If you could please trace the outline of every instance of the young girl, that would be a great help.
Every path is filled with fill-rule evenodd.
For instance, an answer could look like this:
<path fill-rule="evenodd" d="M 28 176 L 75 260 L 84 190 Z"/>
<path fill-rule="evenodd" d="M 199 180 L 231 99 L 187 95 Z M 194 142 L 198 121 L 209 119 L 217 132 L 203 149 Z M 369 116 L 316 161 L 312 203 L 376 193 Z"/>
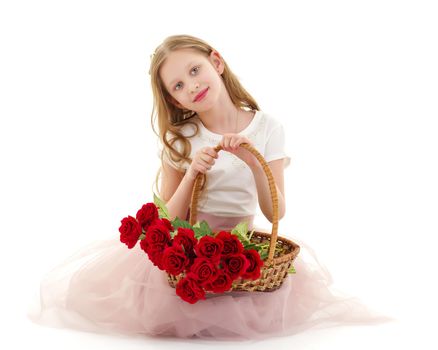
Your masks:
<path fill-rule="evenodd" d="M 252 153 L 238 146 L 244 142 L 253 146 L 262 153 L 269 164 L 276 183 L 279 202 L 279 218 L 284 217 L 285 209 L 283 170 L 291 161 L 284 151 L 284 128 L 278 121 L 267 114 L 260 111 L 258 105 L 250 95 L 241 85 L 217 51 L 198 39 L 186 36 L 170 37 L 158 48 L 153 56 L 150 73 L 159 120 L 159 137 L 165 147 L 161 154 L 163 175 L 162 190 L 159 192 L 173 217 L 188 218 L 190 198 L 195 177 L 199 172 L 206 174 L 204 188 L 201 193 L 198 220 L 205 220 L 218 229 L 230 229 L 242 221 L 247 221 L 251 229 L 257 202 L 266 218 L 272 222 L 272 205 L 267 179 L 261 165 Z M 224 149 L 220 154 L 213 149 L 220 144 Z"/>
<path fill-rule="evenodd" d="M 368 311 L 366 307 L 351 298 L 336 296 L 329 288 L 331 276 L 318 262 L 309 246 L 300 241 L 301 251 L 294 263 L 296 273 L 287 277 L 280 289 L 272 292 L 233 292 L 211 295 L 195 304 L 184 302 L 169 285 L 166 274 L 153 265 L 141 249 L 128 250 L 119 240 L 118 231 L 112 240 L 93 242 L 46 275 L 41 284 L 40 297 L 34 309 L 29 310 L 29 316 L 33 321 L 50 326 L 69 327 L 87 331 L 207 338 L 212 339 L 255 339 L 278 335 L 289 335 L 311 327 L 353 324 L 372 324 L 388 320 Z M 254 228 L 253 221 L 257 204 L 269 222 L 273 220 L 273 211 L 267 179 L 259 162 L 251 153 L 239 145 L 247 142 L 261 153 L 271 169 L 277 188 L 279 219 L 285 216 L 285 200 L 283 170 L 291 162 L 284 149 L 285 134 L 283 126 L 277 119 L 262 111 L 252 97 L 241 85 L 220 54 L 204 41 L 188 35 L 177 35 L 166 38 L 152 56 L 150 72 L 154 101 L 154 111 L 158 118 L 159 138 L 163 145 L 160 153 L 163 175 L 159 197 L 165 201 L 171 217 L 189 218 L 191 195 L 195 179 L 200 172 L 204 179 L 198 207 L 197 221 L 206 220 L 214 231 L 229 230 L 242 221 L 247 221 L 250 231 Z M 316 260 L 304 262 L 303 258 L 306 254 Z M 218 152 L 214 149 L 218 144 L 224 149 Z"/>

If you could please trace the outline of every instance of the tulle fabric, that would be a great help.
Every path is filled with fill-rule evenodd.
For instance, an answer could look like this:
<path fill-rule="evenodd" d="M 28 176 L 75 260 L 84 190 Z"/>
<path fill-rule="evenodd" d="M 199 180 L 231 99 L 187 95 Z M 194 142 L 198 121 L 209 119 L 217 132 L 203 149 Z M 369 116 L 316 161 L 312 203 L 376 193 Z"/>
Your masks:
<path fill-rule="evenodd" d="M 39 295 L 29 307 L 28 317 L 36 323 L 53 327 L 66 327 L 91 332 L 130 334 L 145 334 L 151 336 L 165 336 L 222 340 L 247 340 L 294 334 L 312 328 L 329 327 L 339 325 L 371 325 L 393 320 L 388 317 L 373 312 L 355 298 L 335 294 L 330 288 L 332 281 L 331 275 L 324 266 L 319 263 L 312 249 L 303 242 L 295 240 L 302 248 L 294 263 L 296 274 L 289 275 L 278 290 L 271 292 L 249 292 L 235 291 L 222 294 L 209 294 L 206 299 L 193 304 L 186 303 L 175 294 L 175 289 L 169 286 L 166 273 L 153 265 L 139 246 L 129 249 L 116 238 L 96 241 L 83 248 L 47 274 L 41 282 Z M 214 226 L 217 221 L 209 221 L 215 231 L 226 227 Z"/>

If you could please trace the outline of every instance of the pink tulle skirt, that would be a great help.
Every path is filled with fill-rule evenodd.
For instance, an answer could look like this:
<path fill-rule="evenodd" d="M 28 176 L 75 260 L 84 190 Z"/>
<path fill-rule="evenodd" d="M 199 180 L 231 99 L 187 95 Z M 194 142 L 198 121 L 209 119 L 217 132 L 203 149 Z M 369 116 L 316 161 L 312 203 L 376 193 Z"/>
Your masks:
<path fill-rule="evenodd" d="M 241 340 L 258 339 L 274 336 L 290 335 L 311 328 L 329 327 L 339 325 L 371 325 L 393 320 L 370 310 L 355 298 L 336 295 L 329 287 L 332 282 L 330 274 L 318 261 L 312 249 L 303 242 L 293 240 L 302 247 L 294 263 L 296 274 L 289 275 L 279 289 L 272 292 L 250 292 L 234 291 L 221 294 L 208 294 L 207 299 L 190 304 L 182 300 L 168 283 L 166 273 L 153 265 L 139 246 L 129 249 L 119 241 L 118 236 L 113 239 L 95 241 L 74 254 L 47 274 L 41 282 L 39 294 L 28 309 L 28 317 L 36 323 L 53 327 L 66 327 L 84 331 L 104 333 L 139 334 L 187 338 L 192 337 L 221 340 Z"/>

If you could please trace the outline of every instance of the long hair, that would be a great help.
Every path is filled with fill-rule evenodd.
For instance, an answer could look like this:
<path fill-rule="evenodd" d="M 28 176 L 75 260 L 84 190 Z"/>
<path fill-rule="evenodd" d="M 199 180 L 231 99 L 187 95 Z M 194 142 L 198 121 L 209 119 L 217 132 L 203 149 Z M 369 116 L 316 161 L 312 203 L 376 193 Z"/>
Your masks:
<path fill-rule="evenodd" d="M 151 60 L 149 72 L 153 97 L 153 106 L 151 116 L 151 122 L 152 130 L 159 139 L 163 147 L 160 154 L 161 166 L 158 170 L 152 189 L 155 184 L 158 195 L 162 199 L 162 194 L 158 186 L 158 180 L 163 168 L 163 162 L 164 152 L 177 166 L 180 171 L 184 172 L 182 165 L 185 161 L 189 166 L 193 160 L 190 157 L 191 145 L 188 139 L 198 134 L 199 130 L 197 124 L 190 119 L 195 116 L 196 112 L 189 110 L 179 108 L 171 103 L 171 96 L 167 91 L 159 74 L 161 66 L 171 52 L 181 49 L 192 49 L 205 56 L 209 57 L 214 48 L 204 41 L 196 37 L 188 35 L 174 35 L 166 38 L 155 50 L 151 56 Z M 221 77 L 233 104 L 238 108 L 243 108 L 251 110 L 259 110 L 259 106 L 254 99 L 243 87 L 236 76 L 231 70 L 224 59 L 224 70 Z M 180 130 L 183 125 L 191 122 L 195 127 L 195 133 L 187 137 L 184 136 Z M 174 145 L 177 141 L 181 146 L 181 153 Z M 155 119 L 158 123 L 158 134 L 155 128 Z M 205 180 L 202 187 L 205 188 Z"/>

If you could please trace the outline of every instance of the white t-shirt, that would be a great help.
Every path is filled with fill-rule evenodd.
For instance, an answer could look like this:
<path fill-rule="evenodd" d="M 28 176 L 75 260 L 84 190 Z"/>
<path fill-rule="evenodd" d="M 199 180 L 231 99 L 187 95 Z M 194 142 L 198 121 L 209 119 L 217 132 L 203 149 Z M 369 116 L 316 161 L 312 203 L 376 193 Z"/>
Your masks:
<path fill-rule="evenodd" d="M 201 191 L 198 202 L 198 210 L 212 215 L 229 217 L 255 215 L 258 203 L 256 183 L 252 172 L 246 163 L 236 156 L 226 151 L 221 150 L 211 169 L 206 172 L 207 182 L 206 187 Z M 285 134 L 283 126 L 278 120 L 268 114 L 257 110 L 253 119 L 247 127 L 239 133 L 247 137 L 261 154 L 267 162 L 283 158 L 285 169 L 290 163 L 290 158 L 285 151 Z M 192 160 L 197 151 L 205 146 L 216 147 L 224 136 L 212 132 L 205 127 L 199 117 L 195 116 L 189 120 L 198 124 L 199 134 L 188 139 L 192 147 L 190 156 Z M 191 136 L 196 130 L 192 124 L 186 124 L 181 127 L 182 135 Z M 173 167 L 178 168 L 165 151 L 163 159 Z M 174 142 L 174 148 L 181 150 L 179 142 Z M 185 161 L 183 165 L 184 171 L 188 169 L 189 165 Z"/>

